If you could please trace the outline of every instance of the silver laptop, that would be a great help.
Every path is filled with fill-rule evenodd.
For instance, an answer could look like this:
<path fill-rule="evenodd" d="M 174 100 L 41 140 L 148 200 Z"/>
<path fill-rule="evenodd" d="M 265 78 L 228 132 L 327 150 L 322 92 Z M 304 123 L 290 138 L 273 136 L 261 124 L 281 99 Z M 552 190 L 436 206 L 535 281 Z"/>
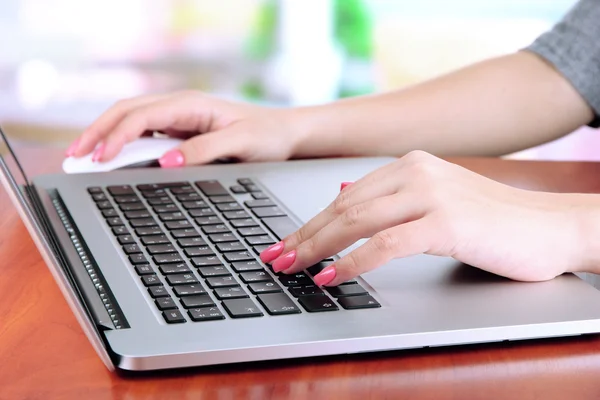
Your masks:
<path fill-rule="evenodd" d="M 256 256 L 263 248 L 289 234 L 335 199 L 341 181 L 352 181 L 389 162 L 390 158 L 335 159 L 245 164 L 212 165 L 180 169 L 141 168 L 91 174 L 57 174 L 29 177 L 23 172 L 3 133 L 2 136 L 1 180 L 91 344 L 109 369 L 140 371 L 280 359 L 587 334 L 600 332 L 600 292 L 576 275 L 567 274 L 545 283 L 523 283 L 511 281 L 447 259 L 424 255 L 394 261 L 339 287 L 322 290 L 314 286 L 311 277 L 336 258 L 324 260 L 301 274 L 286 276 L 276 274 Z"/>

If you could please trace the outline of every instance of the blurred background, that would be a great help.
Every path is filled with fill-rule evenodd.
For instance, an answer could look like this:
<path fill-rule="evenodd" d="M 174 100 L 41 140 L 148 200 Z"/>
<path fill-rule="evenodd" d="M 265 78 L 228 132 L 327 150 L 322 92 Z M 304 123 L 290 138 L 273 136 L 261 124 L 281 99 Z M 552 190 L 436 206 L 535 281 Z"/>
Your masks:
<path fill-rule="evenodd" d="M 574 4 L 574 0 L 219 0 L 1 0 L 0 5 L 0 121 L 12 137 L 64 147 L 111 104 L 122 98 L 181 89 L 196 89 L 234 99 L 285 106 L 318 104 L 344 97 L 391 90 L 418 82 L 482 59 L 514 51 L 527 45 L 549 28 Z M 516 158 L 600 160 L 599 131 L 584 128 L 561 140 L 510 156 Z"/>

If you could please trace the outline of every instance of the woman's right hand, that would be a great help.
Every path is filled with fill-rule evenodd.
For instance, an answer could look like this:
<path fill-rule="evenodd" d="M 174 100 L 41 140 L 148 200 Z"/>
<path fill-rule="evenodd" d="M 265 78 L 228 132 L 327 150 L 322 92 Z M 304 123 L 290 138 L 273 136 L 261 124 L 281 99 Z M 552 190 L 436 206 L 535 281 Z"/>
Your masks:
<path fill-rule="evenodd" d="M 104 113 L 73 142 L 67 151 L 67 156 L 80 157 L 93 152 L 93 160 L 97 162 L 108 161 L 115 157 L 126 144 L 149 132 L 159 131 L 173 137 L 186 139 L 179 148 L 168 152 L 159 160 L 162 167 L 177 167 L 187 165 L 208 163 L 221 158 L 233 158 L 242 161 L 280 161 L 292 157 L 301 139 L 301 134 L 292 120 L 292 110 L 269 108 L 248 104 L 231 102 L 213 97 L 194 91 L 186 91 L 171 94 L 144 96 L 120 101 Z"/>

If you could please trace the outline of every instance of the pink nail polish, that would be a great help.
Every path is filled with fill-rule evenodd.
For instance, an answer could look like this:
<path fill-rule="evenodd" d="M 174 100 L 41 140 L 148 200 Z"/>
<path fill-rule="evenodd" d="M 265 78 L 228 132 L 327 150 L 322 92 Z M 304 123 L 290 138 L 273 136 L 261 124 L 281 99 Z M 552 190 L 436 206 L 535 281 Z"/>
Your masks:
<path fill-rule="evenodd" d="M 273 245 L 272 245 L 261 252 L 260 255 L 261 260 L 265 263 L 268 263 L 280 256 L 284 249 L 284 245 L 283 242 L 279 242 Z"/>
<path fill-rule="evenodd" d="M 342 182 L 340 187 L 340 191 L 341 191 L 347 187 L 348 186 L 352 184 L 354 182 Z"/>
<path fill-rule="evenodd" d="M 180 150 L 170 150 L 162 156 L 159 160 L 159 162 L 162 168 L 170 168 L 179 167 L 184 165 L 185 161 L 183 154 Z"/>
<path fill-rule="evenodd" d="M 78 146 L 80 142 L 80 139 L 78 138 L 70 145 L 66 151 L 66 156 L 68 157 L 72 157 L 77 149 Z"/>
<path fill-rule="evenodd" d="M 296 258 L 296 254 L 297 254 L 295 250 L 291 251 L 277 259 L 272 264 L 274 272 L 280 272 L 285 270 L 291 267 L 294 262 Z"/>
<path fill-rule="evenodd" d="M 92 157 L 92 161 L 95 162 L 101 161 L 100 160 L 104 153 L 106 145 L 105 144 L 101 144 L 95 151 Z"/>
<path fill-rule="evenodd" d="M 334 280 L 336 276 L 336 271 L 335 266 L 331 265 L 322 270 L 320 273 L 315 276 L 314 277 L 314 281 L 317 286 L 323 286 L 328 284 Z"/>

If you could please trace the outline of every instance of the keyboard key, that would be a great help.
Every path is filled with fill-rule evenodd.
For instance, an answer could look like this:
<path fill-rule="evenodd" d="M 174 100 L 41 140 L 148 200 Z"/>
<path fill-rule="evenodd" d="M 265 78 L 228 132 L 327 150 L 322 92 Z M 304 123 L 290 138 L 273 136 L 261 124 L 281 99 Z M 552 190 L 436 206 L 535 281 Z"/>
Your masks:
<path fill-rule="evenodd" d="M 100 210 L 109 209 L 113 208 L 112 205 L 113 204 L 109 201 L 100 201 L 102 202 L 97 202 L 96 205 Z"/>
<path fill-rule="evenodd" d="M 161 221 L 165 222 L 172 221 L 183 220 L 186 218 L 184 214 L 182 212 L 178 211 L 176 212 L 167 212 L 159 213 L 159 217 Z"/>
<path fill-rule="evenodd" d="M 175 247 L 172 243 L 164 243 L 166 244 L 151 245 L 147 247 L 147 251 L 152 255 L 158 254 L 169 253 L 173 253 L 177 251 Z"/>
<path fill-rule="evenodd" d="M 267 311 L 271 315 L 276 315 L 295 314 L 301 312 L 294 302 L 284 293 L 274 293 L 272 294 L 262 294 L 257 296 L 259 301 Z"/>
<path fill-rule="evenodd" d="M 209 196 L 213 196 L 228 195 L 227 191 L 218 181 L 214 180 L 208 180 L 206 181 L 201 181 L 195 182 L 196 185 L 204 195 Z"/>
<path fill-rule="evenodd" d="M 145 286 L 149 287 L 150 286 L 157 286 L 162 285 L 162 284 L 157 275 L 145 275 L 141 277 L 141 278 Z"/>
<path fill-rule="evenodd" d="M 245 246 L 240 242 L 227 242 L 225 243 L 221 243 L 217 244 L 217 247 L 218 251 L 223 253 L 228 252 L 241 251 L 246 250 Z"/>
<path fill-rule="evenodd" d="M 255 192 L 251 194 L 253 198 L 258 200 L 259 199 L 268 199 L 268 196 L 262 192 Z"/>
<path fill-rule="evenodd" d="M 346 309 L 353 309 L 374 308 L 378 308 L 382 306 L 370 295 L 363 295 L 361 296 L 354 296 L 342 297 L 338 299 L 341 306 Z"/>
<path fill-rule="evenodd" d="M 270 236 L 264 235 L 260 235 L 262 236 L 250 236 L 245 238 L 245 241 L 249 244 L 253 246 L 260 245 L 267 245 L 274 244 L 275 242 Z"/>
<path fill-rule="evenodd" d="M 223 233 L 230 232 L 229 228 L 225 225 L 224 224 L 220 224 L 218 225 L 214 225 L 202 226 L 201 228 L 204 233 L 207 234 Z"/>
<path fill-rule="evenodd" d="M 184 284 L 188 284 L 199 283 L 197 279 L 194 275 L 190 273 L 185 273 L 187 274 L 179 274 L 167 275 L 166 278 L 167 282 L 172 286 Z"/>
<path fill-rule="evenodd" d="M 298 298 L 299 303 L 309 312 L 335 311 L 339 309 L 337 305 L 327 296 L 323 295 L 312 295 L 308 296 L 302 296 Z"/>
<path fill-rule="evenodd" d="M 251 260 L 247 261 L 241 261 L 232 263 L 232 266 L 236 273 L 237 272 L 256 271 L 260 271 L 264 270 L 264 268 L 258 261 L 254 260 Z"/>
<path fill-rule="evenodd" d="M 149 204 L 153 206 L 160 205 L 171 204 L 172 202 L 171 198 L 167 196 L 161 196 L 163 197 L 152 198 L 147 200 Z"/>
<path fill-rule="evenodd" d="M 249 260 L 253 260 L 255 259 L 249 252 L 245 251 L 241 252 L 238 252 L 228 253 L 224 255 L 224 258 L 229 262 L 244 261 Z"/>
<path fill-rule="evenodd" d="M 195 220 L 196 224 L 201 225 L 199 226 L 210 225 L 215 225 L 222 224 L 223 222 L 220 217 L 216 216 L 217 215 L 213 215 L 211 216 L 196 218 Z"/>
<path fill-rule="evenodd" d="M 191 319 L 196 322 L 205 321 L 216 320 L 220 320 L 225 318 L 217 307 L 206 307 L 204 308 L 198 308 L 188 309 L 188 313 Z"/>
<path fill-rule="evenodd" d="M 170 188 L 174 187 L 189 186 L 189 182 L 169 182 L 165 183 L 143 184 L 138 185 L 137 188 L 141 191 L 160 189 Z"/>
<path fill-rule="evenodd" d="M 185 208 L 188 208 L 187 203 L 193 203 L 197 201 L 201 202 L 200 205 L 195 205 L 190 208 L 205 206 L 206 206 L 206 204 L 202 205 L 203 201 L 201 195 L 197 193 L 188 193 L 186 194 L 180 194 L 175 196 L 178 201 L 182 202 Z"/>
<path fill-rule="evenodd" d="M 192 263 L 195 267 L 200 267 L 211 266 L 222 265 L 222 264 L 219 258 L 215 255 L 216 256 L 211 256 L 195 257 L 191 259 Z"/>
<path fill-rule="evenodd" d="M 213 216 L 215 215 L 214 211 L 210 208 L 206 207 L 203 208 L 195 209 L 189 211 L 190 216 L 195 217 L 193 218 L 200 217 L 204 217 Z"/>
<path fill-rule="evenodd" d="M 156 190 L 142 191 L 142 196 L 148 199 L 150 198 L 154 198 L 166 196 L 167 194 L 165 190 L 166 189 L 154 189 Z"/>
<path fill-rule="evenodd" d="M 209 236 L 209 240 L 214 243 L 220 243 L 227 242 L 238 241 L 238 239 L 233 233 L 229 232 L 225 233 L 217 234 L 213 234 Z"/>
<path fill-rule="evenodd" d="M 187 228 L 185 229 L 180 229 L 171 231 L 172 236 L 177 239 L 182 238 L 189 238 L 200 237 L 199 233 L 196 229 L 192 228 Z"/>
<path fill-rule="evenodd" d="M 279 276 L 279 280 L 283 285 L 288 287 L 293 286 L 297 286 L 314 285 L 313 281 L 306 275 L 303 273 L 296 273 L 298 274 L 287 275 L 283 275 Z"/>
<path fill-rule="evenodd" d="M 345 285 L 325 288 L 329 293 L 329 294 L 337 298 L 342 297 L 362 295 L 369 294 L 363 287 L 358 284 L 349 284 Z"/>
<path fill-rule="evenodd" d="M 203 278 L 223 276 L 226 276 L 231 275 L 226 267 L 222 265 L 217 265 L 219 266 L 210 266 L 202 267 L 198 268 L 198 271 Z"/>
<path fill-rule="evenodd" d="M 277 217 L 265 218 L 261 221 L 266 225 L 266 227 L 270 230 L 281 240 L 298 230 L 298 225 L 292 220 L 288 217 L 283 217 Z M 253 210 L 256 211 L 265 210 L 268 208 L 261 208 Z"/>
<path fill-rule="evenodd" d="M 142 276 L 143 275 L 150 275 L 155 273 L 153 268 L 148 264 L 141 264 L 135 266 L 135 269 L 138 275 Z"/>
<path fill-rule="evenodd" d="M 114 196 L 132 195 L 136 194 L 135 193 L 132 187 L 128 185 L 116 185 L 112 186 L 108 186 L 107 189 L 110 194 Z"/>
<path fill-rule="evenodd" d="M 246 219 L 250 217 L 250 216 L 246 211 L 242 210 L 238 210 L 236 211 L 228 211 L 223 213 L 224 217 L 229 220 L 244 219 Z"/>
<path fill-rule="evenodd" d="M 257 317 L 264 315 L 257 306 L 252 300 L 248 298 L 238 299 L 223 300 L 222 303 L 225 309 L 232 318 L 236 318 Z"/>
<path fill-rule="evenodd" d="M 233 227 L 238 228 L 249 227 L 254 226 L 258 226 L 258 223 L 254 220 L 250 218 L 243 218 L 245 219 L 240 219 L 232 220 L 231 223 Z"/>
<path fill-rule="evenodd" d="M 130 244 L 135 243 L 135 242 L 134 238 L 130 235 L 119 235 L 121 236 L 117 236 L 117 239 L 121 245 Z"/>
<path fill-rule="evenodd" d="M 231 202 L 227 203 L 217 204 L 217 209 L 222 212 L 227 212 L 232 211 L 243 210 L 243 209 L 239 203 L 235 202 Z"/>
<path fill-rule="evenodd" d="M 120 204 L 119 207 L 123 212 L 132 211 L 142 210 L 146 210 L 146 206 L 140 202 L 136 203 L 128 203 Z"/>
<path fill-rule="evenodd" d="M 157 213 L 176 212 L 180 211 L 179 207 L 177 205 L 173 204 L 166 204 L 162 205 L 158 205 L 153 207 L 153 210 Z"/>
<path fill-rule="evenodd" d="M 188 284 L 184 285 L 179 285 L 174 287 L 173 289 L 175 293 L 178 297 L 188 296 L 200 294 L 206 294 L 206 290 L 204 288 L 201 284 Z"/>
<path fill-rule="evenodd" d="M 230 275 L 231 276 L 213 277 L 206 278 L 206 282 L 209 286 L 210 288 L 214 289 L 224 287 L 238 286 L 239 285 L 237 281 Z"/>
<path fill-rule="evenodd" d="M 140 201 L 139 197 L 136 195 L 127 195 L 125 196 L 115 196 L 114 199 L 117 204 L 137 203 L 141 202 Z"/>
<path fill-rule="evenodd" d="M 169 296 L 169 294 L 164 286 L 160 285 L 162 286 L 153 286 L 148 288 L 148 291 L 153 298 L 157 298 Z"/>
<path fill-rule="evenodd" d="M 134 265 L 143 264 L 148 264 L 148 261 L 146 257 L 142 254 L 133 254 L 129 256 L 129 258 L 130 262 Z"/>
<path fill-rule="evenodd" d="M 149 227 L 156 226 L 157 224 L 154 218 L 141 218 L 139 219 L 134 219 L 129 222 L 132 227 L 134 228 Z"/>
<path fill-rule="evenodd" d="M 87 190 L 89 194 L 103 193 L 103 191 L 101 187 L 89 187 Z"/>
<path fill-rule="evenodd" d="M 128 220 L 144 218 L 150 218 L 152 217 L 149 211 L 147 210 L 141 210 L 137 211 L 131 211 L 125 212 L 125 216 Z"/>
<path fill-rule="evenodd" d="M 173 230 L 189 228 L 193 225 L 186 219 L 187 220 L 179 220 L 175 221 L 165 222 L 165 227 L 169 230 Z"/>
<path fill-rule="evenodd" d="M 153 256 L 153 259 L 156 264 L 176 263 L 180 263 L 184 261 L 178 253 L 166 253 L 164 254 L 158 254 Z"/>
<path fill-rule="evenodd" d="M 181 194 L 185 194 L 196 193 L 192 186 L 186 185 L 187 186 L 183 186 L 172 188 L 170 189 L 172 193 L 177 195 Z"/>
<path fill-rule="evenodd" d="M 281 287 L 277 283 L 270 281 L 272 282 L 260 282 L 252 283 L 248 285 L 249 288 L 253 294 L 274 293 L 282 292 Z"/>
<path fill-rule="evenodd" d="M 162 235 L 156 235 L 146 236 L 141 238 L 142 243 L 147 246 L 153 245 L 170 243 L 169 239 L 164 234 Z"/>
<path fill-rule="evenodd" d="M 248 193 L 247 192 L 247 191 L 243 186 L 239 185 L 234 185 L 236 186 L 231 186 L 230 189 L 233 193 L 238 194 Z"/>
<path fill-rule="evenodd" d="M 138 236 L 145 236 L 162 234 L 163 232 L 161 228 L 157 226 L 153 226 L 151 227 L 138 228 L 134 230 Z"/>
<path fill-rule="evenodd" d="M 315 285 L 309 285 L 307 286 L 296 286 L 290 287 L 288 288 L 291 294 L 295 297 L 305 296 L 310 295 L 320 295 L 325 293 L 320 288 Z"/>
<path fill-rule="evenodd" d="M 184 263 L 174 263 L 170 264 L 163 264 L 159 266 L 159 270 L 160 270 L 162 274 L 167 275 L 174 274 L 191 273 L 191 271 L 189 267 Z"/>
<path fill-rule="evenodd" d="M 190 198 L 190 201 L 186 201 L 182 203 L 182 205 L 185 209 L 190 210 L 203 209 L 207 208 L 207 204 L 205 201 L 201 200 L 191 200 Z"/>
<path fill-rule="evenodd" d="M 210 307 L 214 307 L 215 305 L 213 301 L 210 296 L 206 295 L 197 295 L 181 297 L 180 301 L 184 308 L 189 308 Z"/>
<path fill-rule="evenodd" d="M 129 234 L 129 230 L 124 226 L 115 226 L 117 227 L 113 227 L 112 230 L 114 235 L 122 235 Z"/>
<path fill-rule="evenodd" d="M 163 311 L 163 316 L 166 322 L 171 324 L 172 323 L 185 323 L 186 321 L 185 319 L 179 310 L 170 310 L 166 311 Z"/>
<path fill-rule="evenodd" d="M 260 253 L 269 247 L 271 246 L 269 245 L 255 245 L 253 248 L 254 253 L 258 255 L 260 255 Z"/>
<path fill-rule="evenodd" d="M 267 233 L 260 227 L 248 227 L 246 228 L 242 228 L 238 230 L 238 233 L 242 236 L 255 236 L 264 235 Z"/>
<path fill-rule="evenodd" d="M 156 298 L 155 302 L 159 310 L 164 311 L 162 310 L 177 309 L 177 305 L 176 304 L 171 297 L 161 297 L 157 299 Z"/>
<path fill-rule="evenodd" d="M 269 207 L 277 205 L 271 200 L 269 199 L 255 199 L 253 200 L 249 200 L 245 201 L 245 205 L 250 208 L 263 207 Z"/>
<path fill-rule="evenodd" d="M 136 254 L 141 253 L 141 250 L 137 244 L 130 244 L 123 246 L 123 251 L 128 255 Z"/>
<path fill-rule="evenodd" d="M 180 246 L 184 248 L 186 247 L 190 247 L 206 245 L 206 241 L 203 238 L 199 237 L 196 237 L 192 238 L 185 238 L 177 240 L 177 242 Z"/>
<path fill-rule="evenodd" d="M 249 178 L 241 178 L 237 180 L 238 183 L 243 186 L 249 185 L 253 185 L 255 183 Z"/>
<path fill-rule="evenodd" d="M 266 282 L 271 281 L 273 280 L 271 276 L 268 272 L 263 270 L 264 271 L 256 271 L 244 272 L 240 274 L 240 277 L 244 283 L 262 282 Z"/>
<path fill-rule="evenodd" d="M 117 211 L 113 208 L 108 209 L 102 210 L 102 216 L 106 218 L 117 217 L 118 215 Z"/>
<path fill-rule="evenodd" d="M 245 188 L 250 192 L 256 192 L 261 191 L 260 187 L 254 184 L 250 184 L 252 185 L 246 185 Z"/>
<path fill-rule="evenodd" d="M 232 299 L 240 298 L 244 298 L 248 297 L 248 295 L 241 286 L 235 286 L 233 287 L 219 288 L 214 290 L 215 295 L 219 300 Z"/>
<path fill-rule="evenodd" d="M 333 262 L 321 262 L 319 263 L 314 265 L 306 269 L 313 277 L 319 273 L 328 266 L 333 264 Z"/>
<path fill-rule="evenodd" d="M 125 225 L 120 217 L 113 217 L 111 218 L 107 218 L 106 220 L 109 226 L 112 226 L 110 227 Z"/>
<path fill-rule="evenodd" d="M 234 202 L 235 200 L 232 196 L 228 195 L 224 195 L 222 196 L 216 196 L 210 197 L 210 201 L 214 204 L 219 204 L 223 203 Z"/>
<path fill-rule="evenodd" d="M 189 247 L 184 249 L 184 251 L 185 255 L 189 257 L 214 255 L 214 253 L 210 247 L 206 245 L 202 246 L 192 247 Z"/>

